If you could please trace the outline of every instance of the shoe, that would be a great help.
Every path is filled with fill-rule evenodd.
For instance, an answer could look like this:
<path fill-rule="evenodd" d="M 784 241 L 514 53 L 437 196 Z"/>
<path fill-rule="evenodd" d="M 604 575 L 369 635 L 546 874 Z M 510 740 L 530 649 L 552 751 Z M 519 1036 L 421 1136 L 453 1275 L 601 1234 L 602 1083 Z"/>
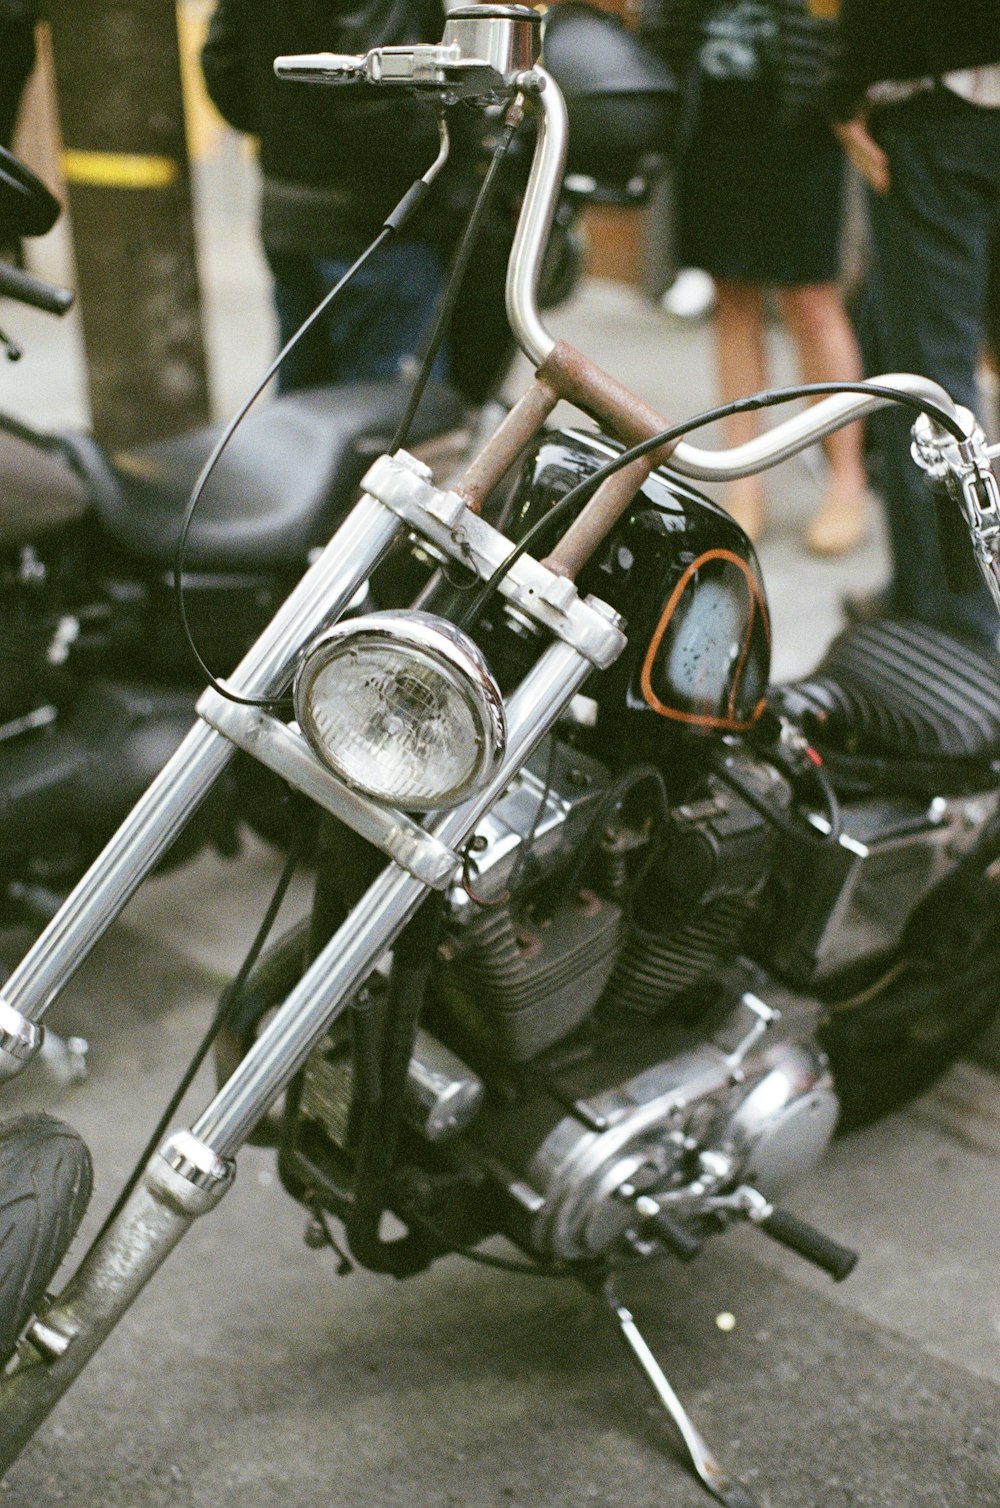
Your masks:
<path fill-rule="evenodd" d="M 662 297 L 661 306 L 665 312 L 680 321 L 695 322 L 706 319 L 713 313 L 715 304 L 715 284 L 711 276 L 705 271 L 695 268 L 683 268 L 678 273 L 670 287 Z"/>
<path fill-rule="evenodd" d="M 845 619 L 848 624 L 858 625 L 871 622 L 877 619 L 897 616 L 894 600 L 894 596 L 891 586 L 885 586 L 877 590 L 866 593 L 847 593 L 841 600 L 841 608 Z"/>

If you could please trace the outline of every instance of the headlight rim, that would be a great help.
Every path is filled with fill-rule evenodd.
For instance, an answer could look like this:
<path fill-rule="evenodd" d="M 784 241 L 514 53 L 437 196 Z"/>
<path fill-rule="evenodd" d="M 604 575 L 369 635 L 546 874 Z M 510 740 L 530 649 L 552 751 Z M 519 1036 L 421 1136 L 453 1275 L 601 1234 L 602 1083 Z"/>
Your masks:
<path fill-rule="evenodd" d="M 304 649 L 293 683 L 293 700 L 297 722 L 316 756 L 346 787 L 380 805 L 423 813 L 451 809 L 481 789 L 500 765 L 508 742 L 503 697 L 482 651 L 468 635 L 445 618 L 418 610 L 384 609 L 342 620 L 323 631 Z M 354 641 L 380 642 L 405 654 L 407 648 L 430 659 L 461 697 L 476 723 L 478 756 L 472 773 L 444 794 L 430 798 L 404 798 L 383 792 L 353 777 L 338 761 L 315 725 L 308 699 L 316 678 Z"/>

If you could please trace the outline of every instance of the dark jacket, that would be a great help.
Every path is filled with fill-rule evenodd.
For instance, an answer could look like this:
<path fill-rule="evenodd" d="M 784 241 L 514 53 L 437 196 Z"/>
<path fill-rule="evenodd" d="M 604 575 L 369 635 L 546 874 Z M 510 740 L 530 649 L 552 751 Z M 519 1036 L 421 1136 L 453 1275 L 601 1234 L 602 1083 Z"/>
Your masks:
<path fill-rule="evenodd" d="M 33 69 L 36 57 L 34 28 L 38 15 L 36 0 L 0 0 L 0 144 L 9 148 L 17 118 L 24 87 Z"/>
<path fill-rule="evenodd" d="M 1000 62 L 1000 0 L 842 0 L 838 29 L 838 46 L 830 96 L 833 118 L 845 120 L 857 113 L 869 85 L 883 81 L 905 81 Z"/>
<path fill-rule="evenodd" d="M 821 109 L 834 39 L 834 25 L 830 20 L 810 15 L 807 0 L 768 0 L 776 22 L 775 60 L 776 114 L 782 120 L 793 119 L 804 111 Z M 686 83 L 689 95 L 697 95 L 697 55 L 702 40 L 704 21 L 718 0 L 641 0 L 640 30 L 679 79 Z"/>
<path fill-rule="evenodd" d="M 272 67 L 277 55 L 325 50 L 360 54 L 377 45 L 440 40 L 444 22 L 441 0 L 357 0 L 353 9 L 349 0 L 218 0 L 201 58 L 209 94 L 225 119 L 238 129 L 258 137 L 263 178 L 262 229 L 265 243 L 274 249 L 339 255 L 373 234 L 410 183 L 429 166 L 437 153 L 438 131 L 432 107 L 402 92 L 347 85 L 323 86 L 278 81 Z"/>

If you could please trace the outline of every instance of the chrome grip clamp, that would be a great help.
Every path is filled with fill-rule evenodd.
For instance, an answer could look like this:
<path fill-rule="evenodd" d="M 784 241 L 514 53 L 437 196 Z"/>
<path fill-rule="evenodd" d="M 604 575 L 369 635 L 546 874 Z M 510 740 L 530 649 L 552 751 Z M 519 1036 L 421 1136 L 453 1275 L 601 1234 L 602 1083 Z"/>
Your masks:
<path fill-rule="evenodd" d="M 931 485 L 945 488 L 960 508 L 970 536 L 977 565 L 1000 613 L 1000 492 L 983 431 L 969 410 L 957 409 L 958 415 L 967 429 L 966 438 L 959 442 L 926 415 L 921 415 L 913 426 L 911 452 L 914 462 L 925 472 Z"/>

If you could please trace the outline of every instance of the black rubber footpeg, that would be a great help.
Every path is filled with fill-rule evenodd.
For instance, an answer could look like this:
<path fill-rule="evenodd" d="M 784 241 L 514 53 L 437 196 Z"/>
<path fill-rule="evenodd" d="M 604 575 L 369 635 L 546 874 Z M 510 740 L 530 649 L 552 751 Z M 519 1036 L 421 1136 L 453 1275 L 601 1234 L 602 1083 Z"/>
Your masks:
<path fill-rule="evenodd" d="M 759 1227 L 775 1240 L 793 1250 L 825 1271 L 836 1281 L 842 1281 L 851 1273 L 858 1259 L 858 1253 L 834 1241 L 805 1221 L 785 1210 L 775 1209 L 771 1214 L 759 1221 Z"/>
<path fill-rule="evenodd" d="M 687 1262 L 692 1260 L 700 1253 L 703 1243 L 700 1239 L 690 1233 L 683 1224 L 666 1211 L 662 1210 L 650 1219 L 650 1224 L 666 1247 L 682 1261 Z"/>

